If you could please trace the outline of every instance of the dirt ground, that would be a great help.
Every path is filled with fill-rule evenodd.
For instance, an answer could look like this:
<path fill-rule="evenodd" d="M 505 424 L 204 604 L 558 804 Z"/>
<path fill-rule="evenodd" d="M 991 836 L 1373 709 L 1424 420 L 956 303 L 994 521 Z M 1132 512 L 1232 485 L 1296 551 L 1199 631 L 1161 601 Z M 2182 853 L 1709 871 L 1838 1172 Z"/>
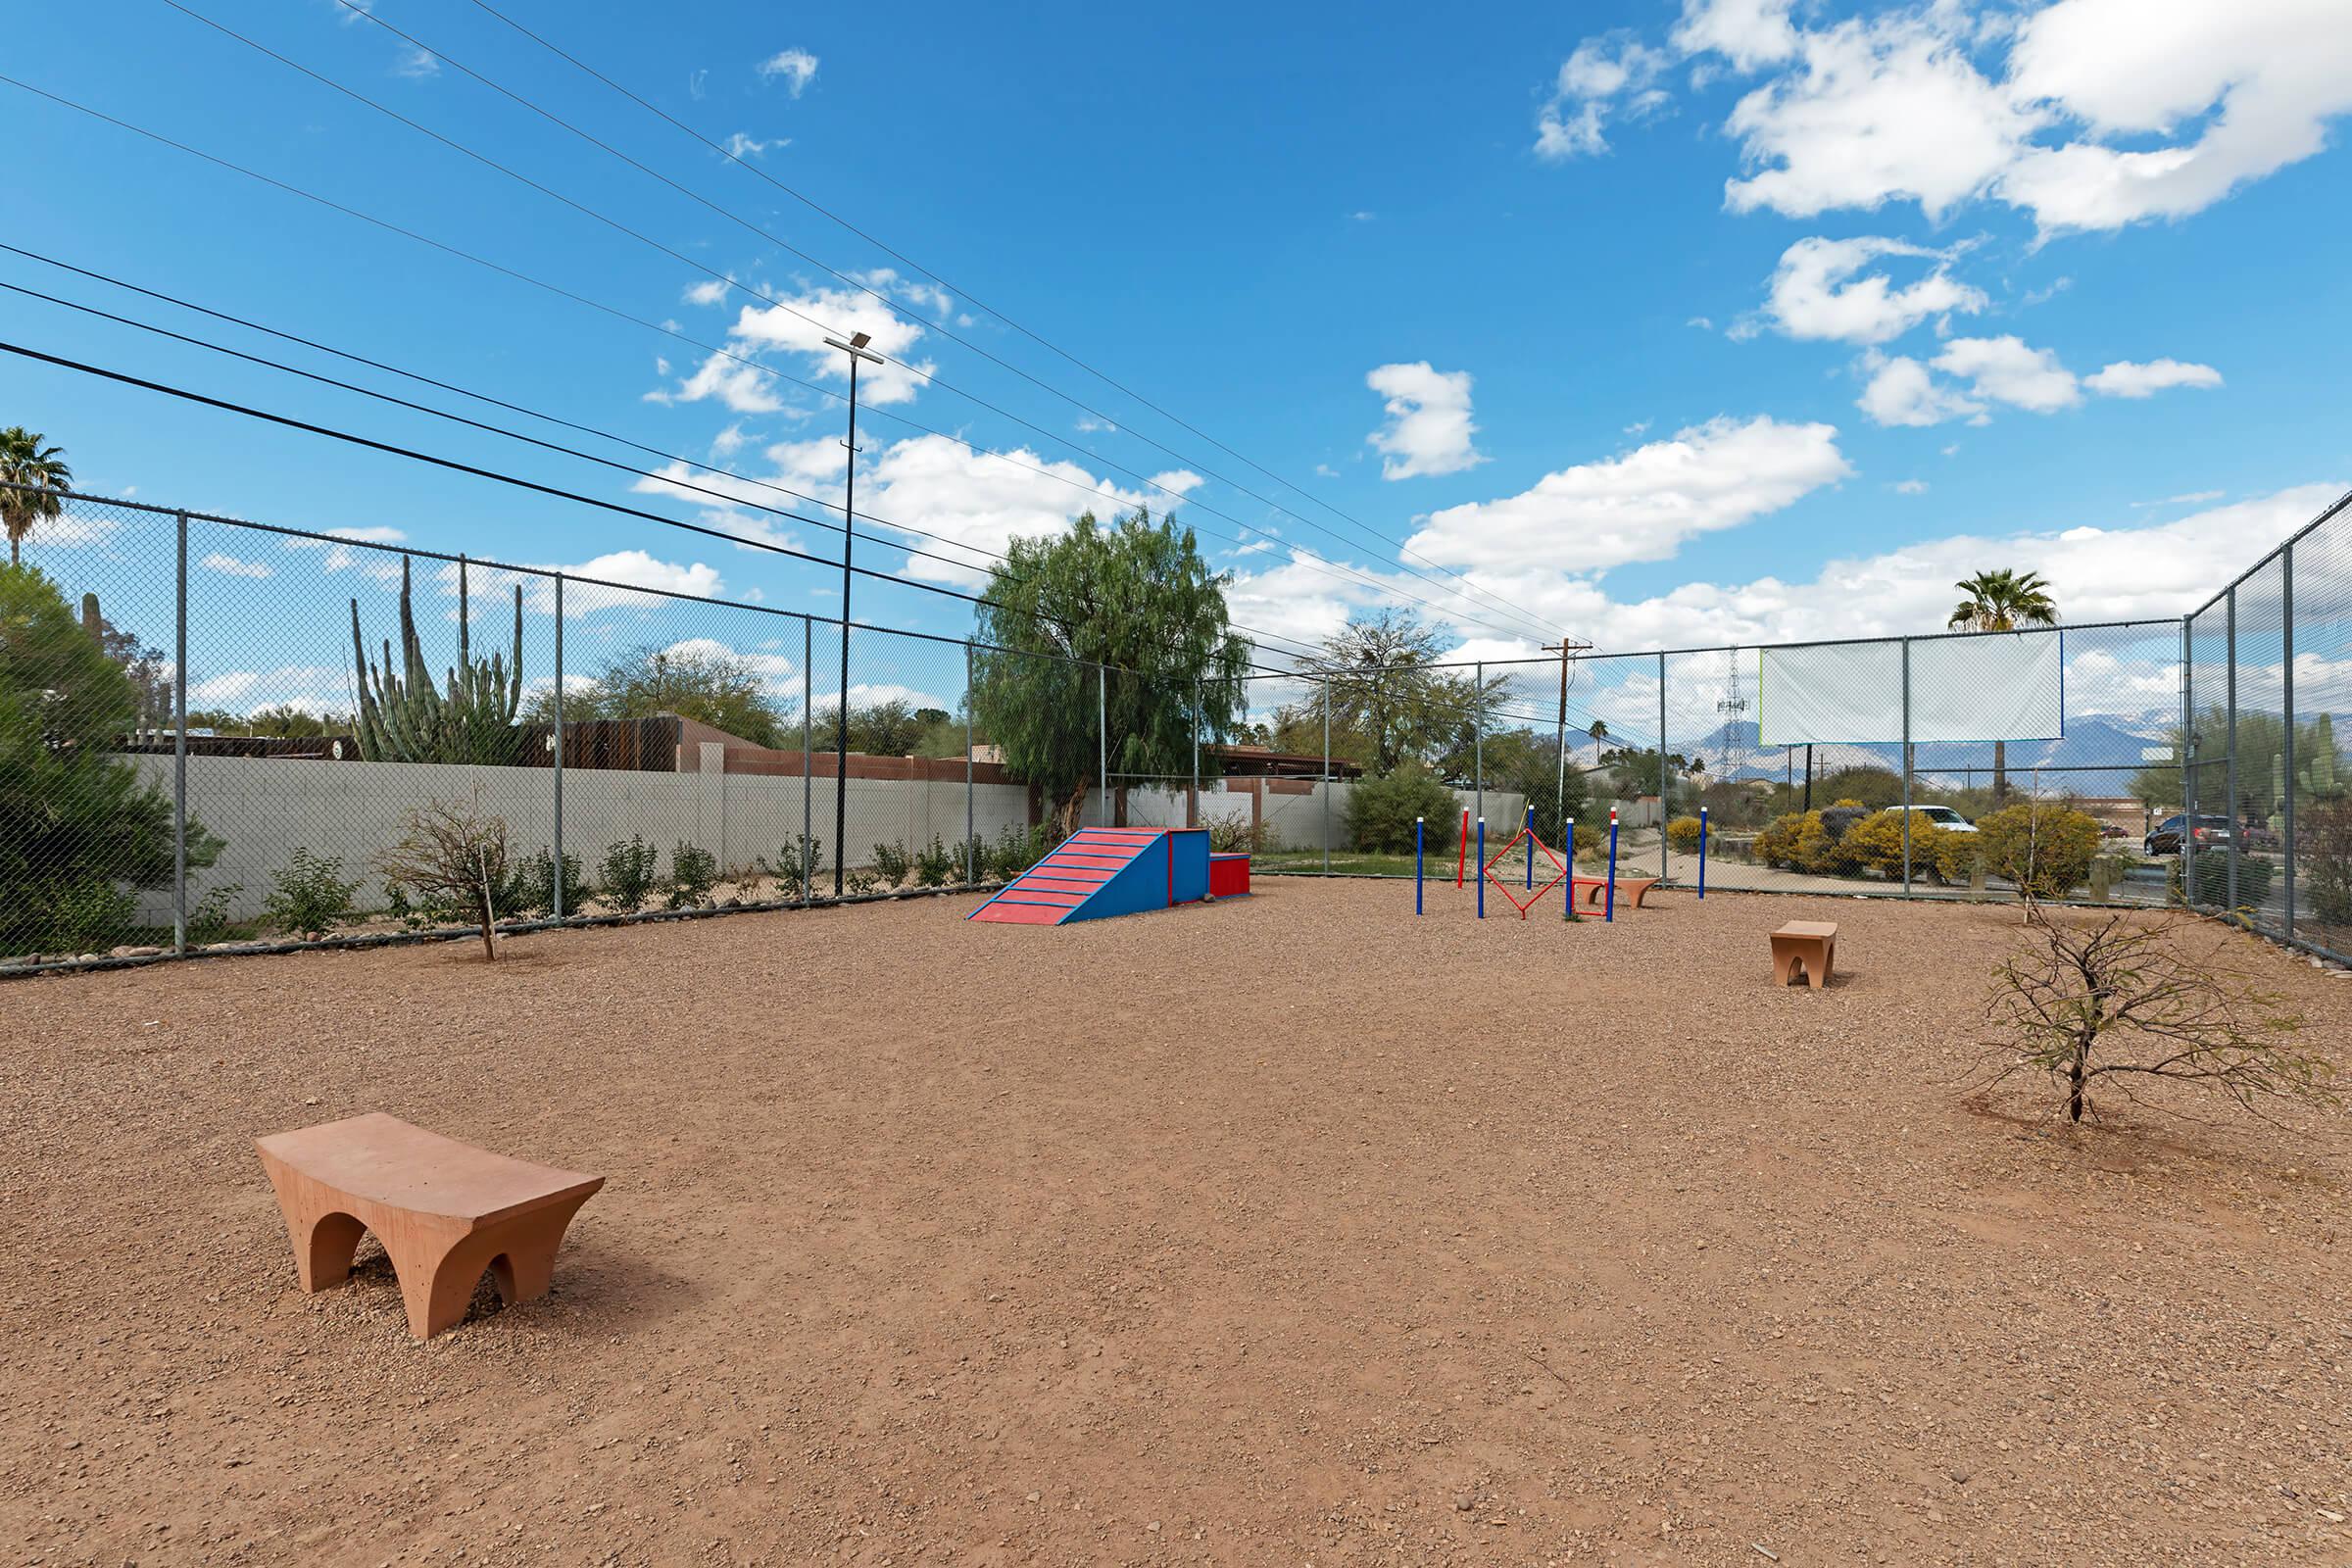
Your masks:
<path fill-rule="evenodd" d="M 1968 1100 L 1990 968 L 2018 936 L 2014 910 L 1831 899 L 1670 895 L 1610 924 L 1472 918 L 1449 887 L 1416 922 L 1407 886 L 1266 879 L 1253 899 L 1057 929 L 967 925 L 963 899 L 523 937 L 492 967 L 469 945 L 236 959 L 1 984 L 0 1534 L 16 1563 L 2352 1563 L 2352 1140 L 2344 1114 L 2287 1110 L 2273 1127 L 2180 1099 L 2202 1121 L 2134 1110 L 2085 1135 L 2044 1132 L 2023 1088 Z M 499 1150 L 611 1177 L 574 1225 L 550 1296 L 415 1345 L 379 1252 L 345 1287 L 302 1297 L 253 1137 L 377 1108 Z M 2352 1041 L 2352 980 L 2208 927 L 2304 1010 L 2313 1042 Z M 1792 917 L 1840 923 L 1839 983 L 1822 994 L 1769 985 L 1765 932 Z"/>

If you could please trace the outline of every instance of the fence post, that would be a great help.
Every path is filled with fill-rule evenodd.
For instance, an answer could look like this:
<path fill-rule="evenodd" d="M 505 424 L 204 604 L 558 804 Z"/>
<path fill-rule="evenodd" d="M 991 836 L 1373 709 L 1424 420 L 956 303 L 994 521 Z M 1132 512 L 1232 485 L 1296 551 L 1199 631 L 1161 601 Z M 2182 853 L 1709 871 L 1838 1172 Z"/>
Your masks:
<path fill-rule="evenodd" d="M 804 736 L 803 757 L 804 778 L 804 817 L 800 865 L 804 908 L 811 906 L 813 881 L 812 849 L 812 618 L 804 615 Z"/>
<path fill-rule="evenodd" d="M 173 846 L 173 948 L 175 955 L 185 956 L 188 938 L 187 919 L 186 790 L 187 690 L 187 514 L 183 512 L 176 514 L 176 572 L 174 641 Z"/>
<path fill-rule="evenodd" d="M 553 816 L 552 825 L 554 869 L 552 913 L 558 922 L 567 915 L 564 903 L 564 790 L 565 713 L 564 709 L 564 576 L 558 572 L 555 582 L 554 683 Z"/>
<path fill-rule="evenodd" d="M 1191 719 L 1192 741 L 1192 794 L 1187 827 L 1197 827 L 1201 825 L 1200 748 L 1201 682 L 1196 678 Z"/>
<path fill-rule="evenodd" d="M 2183 617 L 2181 625 L 2181 715 L 2180 746 L 2182 829 L 2177 852 L 2180 860 L 2182 904 L 2192 909 L 2197 904 L 2193 858 L 2193 830 L 2198 780 L 2193 673 L 2193 615 Z"/>
<path fill-rule="evenodd" d="M 1102 827 L 1113 826 L 1110 787 L 1107 763 L 1107 664 L 1098 663 L 1099 768 L 1099 786 L 1102 792 Z"/>
<path fill-rule="evenodd" d="M 1908 897 L 1912 892 L 1912 800 L 1913 760 L 1911 731 L 1911 639 L 1907 636 L 1901 640 L 1901 675 L 1902 777 L 1901 781 L 1902 822 L 1903 892 Z"/>
<path fill-rule="evenodd" d="M 2243 814 L 2239 792 L 2236 760 L 2236 586 L 2232 584 L 2226 597 L 2226 788 L 2230 830 L 2226 853 L 2226 901 L 2229 910 L 2238 908 L 2238 875 Z M 2184 814 L 2182 829 L 2184 837 L 2194 836 L 2194 814 Z M 2187 902 L 2194 906 L 2196 890 L 2190 888 Z"/>
<path fill-rule="evenodd" d="M 1322 775 L 1321 788 L 1323 809 L 1322 813 L 1323 872 L 1328 875 L 1331 869 L 1331 817 L 1332 776 L 1330 723 L 1330 678 L 1328 674 L 1322 679 L 1323 738 Z"/>
<path fill-rule="evenodd" d="M 1669 849 L 1666 827 L 1668 821 L 1671 772 L 1667 757 L 1667 740 L 1666 655 L 1661 650 L 1657 656 L 1659 731 L 1658 736 L 1659 773 L 1659 801 L 1658 821 L 1660 857 L 1660 876 L 1662 881 L 1670 880 Z"/>
<path fill-rule="evenodd" d="M 1483 661 L 1474 664 L 1474 794 L 1476 799 L 1478 819 L 1484 824 L 1483 781 L 1483 739 L 1484 723 L 1483 712 L 1484 691 Z"/>
<path fill-rule="evenodd" d="M 2281 553 L 2282 604 L 2282 764 L 2283 932 L 2290 940 L 2295 932 L 2296 905 L 2296 824 L 2294 804 L 2296 769 L 2295 742 L 2293 545 L 2291 540 Z"/>
<path fill-rule="evenodd" d="M 977 883 L 976 816 L 976 788 L 974 759 L 975 742 L 974 715 L 974 648 L 968 639 L 965 646 L 966 656 L 966 884 Z"/>

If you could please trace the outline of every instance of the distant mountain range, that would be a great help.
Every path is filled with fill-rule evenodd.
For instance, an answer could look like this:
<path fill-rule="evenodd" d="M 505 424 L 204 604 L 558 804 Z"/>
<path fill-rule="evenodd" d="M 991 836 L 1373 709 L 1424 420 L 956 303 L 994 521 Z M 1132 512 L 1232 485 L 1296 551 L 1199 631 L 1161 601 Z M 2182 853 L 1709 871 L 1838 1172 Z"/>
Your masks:
<path fill-rule="evenodd" d="M 2005 762 L 2012 775 L 2042 769 L 2114 769 L 2134 772 L 2151 761 L 2150 752 L 2170 753 L 2164 726 L 2145 717 L 2106 714 L 2072 715 L 2063 738 L 2008 743 Z M 1704 760 L 1709 778 L 1781 780 L 1804 769 L 1803 748 L 1760 748 L 1757 724 L 1742 720 L 1724 724 L 1692 743 L 1676 736 L 1669 749 Z M 1900 770 L 1903 751 L 1899 743 L 1828 743 L 1813 746 L 1812 767 L 1816 779 L 1852 766 Z M 1914 765 L 1920 772 L 1984 774 L 1993 763 L 1991 744 L 1922 743 L 1914 749 Z M 1599 746 L 1572 750 L 1572 759 L 1589 767 L 1598 758 Z M 2117 773 L 2118 789 L 2126 773 Z"/>

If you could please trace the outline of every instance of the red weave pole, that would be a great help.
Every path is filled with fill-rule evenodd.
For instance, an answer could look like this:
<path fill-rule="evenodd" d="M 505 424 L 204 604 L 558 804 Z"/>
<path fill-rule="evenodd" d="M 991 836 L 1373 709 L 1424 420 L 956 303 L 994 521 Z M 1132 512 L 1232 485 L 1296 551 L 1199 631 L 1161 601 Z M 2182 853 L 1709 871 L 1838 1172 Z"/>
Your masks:
<path fill-rule="evenodd" d="M 1457 840 L 1457 890 L 1464 885 L 1470 814 L 1468 808 L 1463 808 L 1460 834 Z"/>

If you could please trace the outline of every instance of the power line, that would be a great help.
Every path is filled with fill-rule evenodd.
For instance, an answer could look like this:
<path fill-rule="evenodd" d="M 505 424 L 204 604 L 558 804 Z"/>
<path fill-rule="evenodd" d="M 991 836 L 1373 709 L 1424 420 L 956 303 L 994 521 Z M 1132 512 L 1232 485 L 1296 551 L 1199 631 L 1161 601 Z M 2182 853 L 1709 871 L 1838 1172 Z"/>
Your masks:
<path fill-rule="evenodd" d="M 746 294 L 809 324 L 839 335 L 841 328 L 811 316 L 761 288 L 733 277 L 608 215 L 547 185 L 199 12 L 177 0 L 162 0 L 166 5 L 261 54 L 453 150 L 722 284 Z M 759 224 L 735 215 L 474 72 L 453 59 L 451 65 L 567 130 L 770 242 L 775 243 L 878 299 L 886 309 L 914 320 L 884 295 L 790 246 Z M 978 395 L 895 358 L 890 362 L 924 381 L 1054 442 L 1066 438 Z M 979 353 L 1091 416 L 1107 420 L 1109 416 L 935 323 L 917 320 L 916 324 Z M 1186 497 L 1155 478 L 1091 450 L 1091 457 L 1182 503 Z M 1209 469 L 1208 477 L 1328 534 L 1330 530 Z M 1132 433 L 1175 462 L 1206 468 L 1140 431 Z M 1522 636 L 1525 630 L 1502 627 L 1456 612 L 1453 616 L 1505 636 Z M 360 8 L 350 9 L 421 49 L 428 47 Z M 1190 503 L 1254 534 L 1264 532 L 1239 518 L 1195 502 Z M 1437 614 L 1446 614 L 1436 606 L 1410 595 L 1401 595 Z M 1408 567 L 1404 569 L 1414 578 L 1442 591 L 1443 587 Z M 1549 629 L 1529 615 L 1526 623 L 1549 636 Z M 1345 564 L 1330 562 L 1338 569 L 1348 570 Z M 1453 591 L 1457 597 L 1468 598 L 1459 588 Z"/>
<path fill-rule="evenodd" d="M 611 317 L 724 358 L 835 402 L 845 401 L 843 394 L 794 376 L 720 346 L 712 346 L 674 327 L 656 322 L 454 245 L 247 167 L 1 73 L 0 81 L 77 113 L 376 227 Z M 1079 491 L 1093 499 L 1104 499 L 1102 490 L 996 449 L 985 447 L 880 407 L 868 412 L 984 458 L 990 458 Z M 1385 592 L 1393 591 L 1354 568 L 1340 566 L 1301 547 L 1292 547 L 1309 560 L 1294 563 L 1327 577 L 1346 570 L 1359 583 Z M 1233 536 L 1195 526 L 1198 532 L 1238 545 Z M 1209 515 L 1234 519 L 1203 504 L 1195 504 Z M 1435 610 L 1425 602 L 1403 594 L 1408 601 Z"/>
<path fill-rule="evenodd" d="M 0 288 L 217 353 L 665 484 L 839 534 L 847 530 L 824 519 L 732 496 L 439 409 L 0 279 Z M 609 432 L 292 334 L 0 242 L 0 249 L 274 336 L 520 414 L 731 477 L 740 477 Z M 1009 559 L 998 551 L 955 541 L 861 512 L 856 515 L 880 526 L 928 538 L 1008 565 Z M 973 564 L 884 540 L 908 555 L 964 570 L 973 569 Z M 1292 639 L 1229 620 L 1227 624 L 1252 638 L 1291 643 L 1301 652 L 1313 651 Z M 831 505 L 785 488 L 747 478 L 747 482 L 824 505 Z"/>
<path fill-rule="evenodd" d="M 906 267 L 927 277 L 944 290 L 950 290 L 982 309 L 1020 334 L 1186 431 L 1203 440 L 1344 520 L 1371 538 L 1396 549 L 1400 555 L 1410 555 L 1426 564 L 1454 577 L 1470 590 L 1499 608 L 1539 626 L 1544 623 L 1520 607 L 1474 583 L 1462 572 L 1411 549 L 1405 542 L 1383 533 L 1339 508 L 1187 421 L 1107 373 L 1074 355 L 965 289 L 950 281 L 937 271 L 920 264 L 786 182 L 778 179 L 762 168 L 747 160 L 727 145 L 715 141 L 533 30 L 514 20 L 484 0 L 472 0 L 477 7 L 541 47 L 732 163 Z M 1268 505 L 1312 526 L 1320 526 L 1276 503 L 1265 501 Z M 400 31 L 363 9 L 363 15 L 395 32 Z M 450 61 L 478 80 L 486 80 L 458 62 Z M 399 34 L 419 48 L 425 47 L 404 33 Z M 1244 489 L 1243 492 L 1262 501 L 1267 500 Z M 354 0 L 338 0 L 349 7 Z M 1339 538 L 1327 529 L 1322 529 L 1332 537 Z M 794 249 L 795 255 L 806 255 Z M 835 276 L 847 276 L 836 271 Z"/>

